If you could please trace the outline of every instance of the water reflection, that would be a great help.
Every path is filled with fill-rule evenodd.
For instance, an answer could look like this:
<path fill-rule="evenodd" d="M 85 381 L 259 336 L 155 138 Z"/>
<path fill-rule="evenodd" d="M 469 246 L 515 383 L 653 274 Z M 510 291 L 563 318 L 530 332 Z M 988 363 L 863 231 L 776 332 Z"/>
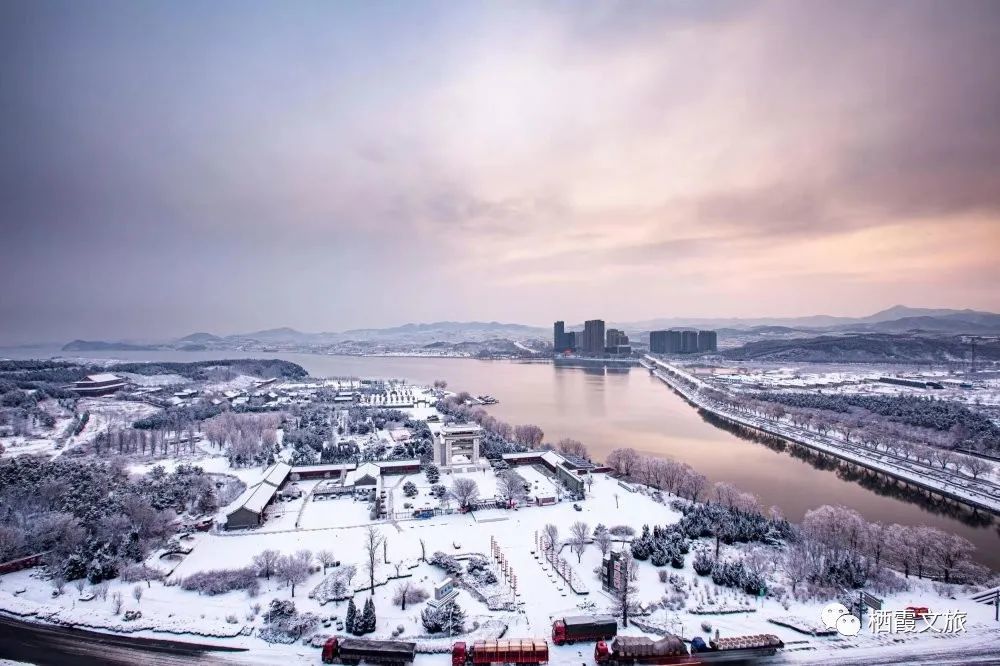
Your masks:
<path fill-rule="evenodd" d="M 767 433 L 725 420 L 706 410 L 698 408 L 698 412 L 703 420 L 742 439 L 760 444 L 774 451 L 787 454 L 810 465 L 817 470 L 836 472 L 837 477 L 845 481 L 855 483 L 879 495 L 917 504 L 928 512 L 952 518 L 970 526 L 980 528 L 988 526 L 995 522 L 993 515 L 948 498 L 942 497 L 893 477 L 866 468 Z"/>

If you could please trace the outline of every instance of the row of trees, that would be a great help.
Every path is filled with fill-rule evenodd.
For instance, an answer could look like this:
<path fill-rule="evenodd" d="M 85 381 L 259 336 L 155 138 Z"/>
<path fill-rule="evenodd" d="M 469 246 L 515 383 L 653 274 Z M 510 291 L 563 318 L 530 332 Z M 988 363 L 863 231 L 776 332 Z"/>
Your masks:
<path fill-rule="evenodd" d="M 957 402 L 910 396 L 889 396 L 788 392 L 760 392 L 731 395 L 713 389 L 708 392 L 708 397 L 743 412 L 778 420 L 786 419 L 795 425 L 814 430 L 822 434 L 832 431 L 839 433 L 847 442 L 853 439 L 878 446 L 886 442 L 905 442 L 917 447 L 925 445 L 936 448 L 952 449 L 962 447 L 980 450 L 993 450 L 1000 446 L 1000 428 L 985 415 Z"/>
<path fill-rule="evenodd" d="M 169 456 L 172 449 L 174 455 L 179 455 L 183 452 L 194 452 L 196 448 L 195 443 L 198 426 L 192 421 L 177 426 L 176 430 L 168 430 L 164 428 L 146 429 L 123 428 L 115 427 L 99 432 L 90 443 L 90 450 L 97 455 L 130 455 Z"/>
<path fill-rule="evenodd" d="M 956 447 L 969 444 L 968 430 L 959 424 L 953 425 L 947 432 L 878 418 L 859 407 L 846 407 L 842 410 L 822 410 L 816 407 L 791 406 L 744 396 L 731 396 L 712 389 L 708 396 L 740 412 L 779 421 L 786 420 L 792 424 L 825 435 L 831 432 L 838 433 L 846 442 L 854 442 L 876 451 L 880 450 L 930 465 L 966 473 L 976 479 L 992 471 L 993 465 L 980 457 L 959 455 L 952 450 Z M 917 402 L 934 403 L 939 402 L 919 398 Z M 761 395 L 783 396 L 786 394 L 756 394 Z"/>
<path fill-rule="evenodd" d="M 707 478 L 686 464 L 641 454 L 631 448 L 616 448 L 607 457 L 604 463 L 619 475 L 642 483 L 659 490 L 663 490 L 691 500 L 696 501 L 708 487 L 709 483 Z"/>
<path fill-rule="evenodd" d="M 859 513 L 846 507 L 825 505 L 806 513 L 801 526 L 801 539 L 788 552 L 786 567 L 791 569 L 790 577 L 815 579 L 818 571 L 847 562 L 861 565 L 869 575 L 875 568 L 886 565 L 903 572 L 905 576 L 932 577 L 948 582 L 979 582 L 989 571 L 971 560 L 976 547 L 965 538 L 930 526 L 908 526 L 865 521 Z"/>
<path fill-rule="evenodd" d="M 236 468 L 270 464 L 274 460 L 278 447 L 277 431 L 285 419 L 281 413 L 235 413 L 227 411 L 206 421 L 201 429 L 209 443 L 220 450 L 224 449 L 231 466 Z"/>

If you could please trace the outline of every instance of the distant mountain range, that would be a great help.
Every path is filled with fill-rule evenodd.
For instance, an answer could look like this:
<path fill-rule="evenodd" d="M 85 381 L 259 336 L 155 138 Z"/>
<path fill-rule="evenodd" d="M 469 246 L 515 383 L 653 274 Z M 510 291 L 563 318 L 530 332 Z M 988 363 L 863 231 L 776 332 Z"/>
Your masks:
<path fill-rule="evenodd" d="M 934 337 L 906 334 L 861 333 L 857 334 L 826 335 L 794 339 L 772 340 L 758 340 L 720 352 L 724 358 L 741 361 L 838 363 L 943 363 L 966 362 L 970 360 L 971 347 L 952 337 Z M 977 346 L 977 358 L 982 361 L 1000 361 L 1000 341 L 987 341 Z"/>
<path fill-rule="evenodd" d="M 410 323 L 394 327 L 353 329 L 337 332 L 308 333 L 285 327 L 221 336 L 206 332 L 196 332 L 178 339 L 157 343 L 115 342 L 74 340 L 63 347 L 63 351 L 139 351 L 157 349 L 206 350 L 251 346 L 302 347 L 324 347 L 426 345 L 434 343 L 495 345 L 498 340 L 518 341 L 549 340 L 552 334 L 551 326 L 540 327 L 513 323 L 440 321 L 429 323 Z M 649 331 L 668 328 L 703 328 L 719 330 L 721 338 L 761 338 L 802 337 L 819 333 L 839 334 L 854 333 L 951 335 L 1000 335 L 1000 314 L 970 310 L 917 308 L 898 305 L 864 317 L 840 317 L 824 315 L 784 318 L 664 318 L 630 322 L 608 322 L 608 326 L 625 329 L 630 335 L 641 337 Z M 581 324 L 566 327 L 572 329 L 583 328 Z"/>
<path fill-rule="evenodd" d="M 864 317 L 845 317 L 822 315 L 782 318 L 663 318 L 618 324 L 627 330 L 656 330 L 666 328 L 693 327 L 697 328 L 747 330 L 765 327 L 769 328 L 782 327 L 790 331 L 801 330 L 898 332 L 909 331 L 921 331 L 957 334 L 961 333 L 980 334 L 1000 333 L 1000 314 L 970 310 L 918 308 L 897 305 Z"/>

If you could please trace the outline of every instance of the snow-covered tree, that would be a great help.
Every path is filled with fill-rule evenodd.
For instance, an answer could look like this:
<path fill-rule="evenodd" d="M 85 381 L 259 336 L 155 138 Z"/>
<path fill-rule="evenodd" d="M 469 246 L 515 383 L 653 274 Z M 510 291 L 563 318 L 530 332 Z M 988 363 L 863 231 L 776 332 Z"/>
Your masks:
<path fill-rule="evenodd" d="M 323 549 L 317 552 L 316 557 L 323 567 L 324 575 L 329 567 L 334 565 L 337 561 L 334 552 L 328 549 Z"/>
<path fill-rule="evenodd" d="M 461 477 L 454 480 L 450 489 L 449 494 L 458 504 L 462 508 L 467 508 L 479 498 L 479 490 L 478 485 L 475 480 L 465 477 Z"/>
<path fill-rule="evenodd" d="M 377 620 L 373 598 L 369 597 L 366 601 L 362 614 L 355 622 L 355 634 L 360 635 L 371 633 L 376 630 Z"/>
<path fill-rule="evenodd" d="M 450 636 L 461 634 L 465 631 L 465 614 L 463 610 L 456 602 L 453 601 L 439 608 L 433 608 L 429 606 L 421 612 L 421 620 L 426 630 L 430 633 L 446 633 Z"/>
<path fill-rule="evenodd" d="M 279 580 L 290 586 L 291 590 L 291 596 L 295 597 L 295 589 L 297 585 L 306 581 L 310 573 L 311 554 L 307 551 L 299 551 L 295 554 L 282 556 L 276 564 L 276 574 Z"/>
<path fill-rule="evenodd" d="M 345 618 L 345 631 L 354 634 L 358 633 L 355 628 L 358 623 L 357 610 L 353 597 L 349 600 Z"/>
<path fill-rule="evenodd" d="M 987 461 L 979 457 L 969 456 L 964 462 L 965 469 L 967 469 L 974 479 L 978 479 L 980 476 L 992 474 L 993 469 L 993 465 Z"/>
<path fill-rule="evenodd" d="M 523 477 L 515 471 L 509 469 L 498 474 L 496 486 L 497 490 L 497 496 L 507 504 L 521 500 L 527 496 L 527 492 L 524 487 L 526 482 Z"/>
<path fill-rule="evenodd" d="M 570 530 L 572 548 L 578 557 L 578 563 L 582 562 L 582 555 L 586 547 L 589 534 L 589 527 L 586 522 L 576 521 L 571 525 Z"/>
<path fill-rule="evenodd" d="M 557 549 L 559 541 L 559 529 L 555 524 L 549 523 L 543 528 L 543 532 L 549 545 L 549 549 Z"/>
<path fill-rule="evenodd" d="M 253 557 L 252 562 L 258 573 L 258 575 L 264 577 L 269 580 L 271 576 L 274 572 L 281 557 L 281 553 L 277 550 L 273 549 L 266 549 Z"/>

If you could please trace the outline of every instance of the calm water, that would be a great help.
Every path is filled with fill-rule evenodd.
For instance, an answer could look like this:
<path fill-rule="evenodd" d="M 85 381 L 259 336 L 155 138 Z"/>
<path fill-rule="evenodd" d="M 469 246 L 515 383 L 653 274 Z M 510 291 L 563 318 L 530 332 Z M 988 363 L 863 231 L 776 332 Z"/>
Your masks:
<path fill-rule="evenodd" d="M 777 505 L 790 520 L 799 521 L 807 510 L 825 504 L 840 504 L 856 509 L 871 521 L 934 525 L 965 536 L 978 546 L 978 560 L 1000 570 L 1000 536 L 995 525 L 975 527 L 953 515 L 936 512 L 925 503 L 909 501 L 840 477 L 836 472 L 818 468 L 807 460 L 734 435 L 706 422 L 697 412 L 642 368 L 620 373 L 594 374 L 581 369 L 558 368 L 550 364 L 430 358 L 322 356 L 307 354 L 196 352 L 87 352 L 86 357 L 137 360 L 188 361 L 251 356 L 282 358 L 299 364 L 315 376 L 351 376 L 381 378 L 404 378 L 415 383 L 428 384 L 437 379 L 446 379 L 450 389 L 495 395 L 501 403 L 488 408 L 492 414 L 513 424 L 534 423 L 545 431 L 547 442 L 569 437 L 583 441 L 598 460 L 618 446 L 630 446 L 642 452 L 688 463 L 713 481 L 728 481 L 759 496 L 763 506 Z M 34 357 L 54 355 L 36 350 L 0 350 L 0 357 Z"/>

